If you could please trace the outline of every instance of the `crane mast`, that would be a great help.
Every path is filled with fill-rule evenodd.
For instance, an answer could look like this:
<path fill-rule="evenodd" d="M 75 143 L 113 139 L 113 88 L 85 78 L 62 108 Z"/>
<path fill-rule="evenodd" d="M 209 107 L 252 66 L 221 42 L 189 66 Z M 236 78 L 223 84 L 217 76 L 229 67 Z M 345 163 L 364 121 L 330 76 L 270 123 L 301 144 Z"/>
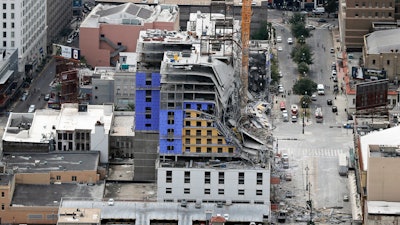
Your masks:
<path fill-rule="evenodd" d="M 252 0 L 242 0 L 241 29 L 242 51 L 242 65 L 240 78 L 242 84 L 240 93 L 241 97 L 241 110 L 242 112 L 245 108 L 247 104 L 247 100 L 248 96 L 247 97 L 248 89 L 248 74 L 249 56 L 249 52 L 250 30 L 250 26 L 252 10 L 251 8 Z"/>

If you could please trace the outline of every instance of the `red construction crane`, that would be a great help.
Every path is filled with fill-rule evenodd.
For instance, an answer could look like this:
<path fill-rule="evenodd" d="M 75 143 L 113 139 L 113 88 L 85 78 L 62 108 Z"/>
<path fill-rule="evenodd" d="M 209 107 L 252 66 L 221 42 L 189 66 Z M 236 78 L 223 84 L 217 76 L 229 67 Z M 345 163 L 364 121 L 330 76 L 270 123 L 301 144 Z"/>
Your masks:
<path fill-rule="evenodd" d="M 248 75 L 249 53 L 250 30 L 251 17 L 252 13 L 251 4 L 252 6 L 252 0 L 242 0 L 242 13 L 241 29 L 242 51 L 242 66 L 240 79 L 242 84 L 241 89 L 241 110 L 243 111 L 245 108 L 247 104 L 248 82 Z"/>

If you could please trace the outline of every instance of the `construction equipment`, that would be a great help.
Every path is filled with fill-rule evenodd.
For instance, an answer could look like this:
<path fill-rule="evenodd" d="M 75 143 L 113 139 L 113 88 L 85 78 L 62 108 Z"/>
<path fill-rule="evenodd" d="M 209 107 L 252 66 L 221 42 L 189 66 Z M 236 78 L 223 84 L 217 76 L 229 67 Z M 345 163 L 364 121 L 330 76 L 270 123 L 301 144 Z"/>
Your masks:
<path fill-rule="evenodd" d="M 242 3 L 241 29 L 242 51 L 242 66 L 240 79 L 242 84 L 241 89 L 241 111 L 245 111 L 244 110 L 247 104 L 248 82 L 248 75 L 249 55 L 249 51 L 250 31 L 250 27 L 252 11 L 251 7 L 252 1 L 253 0 L 243 0 Z"/>

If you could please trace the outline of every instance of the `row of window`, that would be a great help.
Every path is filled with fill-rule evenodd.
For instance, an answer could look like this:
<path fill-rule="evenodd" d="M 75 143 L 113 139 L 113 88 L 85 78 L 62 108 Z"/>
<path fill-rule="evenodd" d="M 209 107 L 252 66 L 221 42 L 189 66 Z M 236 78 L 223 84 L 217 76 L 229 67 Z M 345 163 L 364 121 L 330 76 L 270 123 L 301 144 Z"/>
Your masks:
<path fill-rule="evenodd" d="M 206 144 L 210 145 L 213 144 L 223 145 L 224 144 L 223 139 L 217 139 L 217 142 L 215 143 L 213 143 L 213 140 L 209 138 L 207 139 L 206 140 Z M 202 140 L 204 139 L 198 138 L 195 139 L 195 143 L 191 143 L 191 139 L 190 138 L 186 138 L 185 140 L 185 144 L 202 144 Z"/>
<path fill-rule="evenodd" d="M 371 2 L 368 3 L 368 7 L 379 7 L 384 8 L 386 7 L 385 2 L 379 0 L 374 2 L 376 3 L 374 4 Z M 360 5 L 360 3 L 359 2 L 355 2 L 355 7 L 359 7 Z M 361 5 L 362 7 L 366 7 L 366 2 L 362 2 Z M 392 2 L 389 2 L 389 7 L 392 7 Z M 380 3 L 382 4 L 379 4 Z"/>
<path fill-rule="evenodd" d="M 245 195 L 245 190 L 243 189 L 238 189 L 238 193 L 237 194 L 242 196 Z M 211 189 L 206 189 L 208 188 L 204 189 L 204 195 L 211 195 Z M 263 195 L 263 190 L 259 189 L 256 190 L 256 195 L 259 196 Z M 184 194 L 190 194 L 191 189 L 189 188 L 184 188 L 183 190 Z M 165 193 L 168 194 L 172 194 L 172 188 L 166 188 Z M 224 195 L 224 189 L 218 189 L 218 195 Z"/>
<path fill-rule="evenodd" d="M 64 142 L 59 141 L 58 143 L 57 141 L 57 150 L 62 151 L 70 151 L 74 150 L 73 147 L 73 142 L 66 142 L 68 143 L 66 146 Z M 75 148 L 76 146 L 76 150 L 81 151 L 89 151 L 90 149 L 90 144 L 88 143 L 76 143 Z"/>
<path fill-rule="evenodd" d="M 383 19 L 384 18 L 386 17 L 386 14 L 385 12 L 378 13 L 380 12 L 375 12 L 375 17 L 379 17 L 379 13 Z M 366 17 L 366 13 L 364 12 L 361 13 L 361 17 Z M 368 17 L 372 17 L 373 15 L 370 11 L 367 15 Z M 390 12 L 388 12 L 387 15 L 388 15 L 387 17 L 392 17 L 392 13 Z M 355 17 L 359 17 L 360 15 L 358 12 L 356 14 L 355 12 Z"/>
<path fill-rule="evenodd" d="M 3 22 L 3 28 L 7 28 L 7 22 Z M 11 28 L 15 28 L 15 23 L 13 22 L 9 23 L 11 24 Z"/>
<path fill-rule="evenodd" d="M 206 151 L 203 152 L 207 153 L 215 153 L 215 148 L 209 147 L 195 147 L 185 146 L 185 152 L 191 152 L 202 153 L 203 151 L 201 150 L 205 149 Z M 216 153 L 222 153 L 224 152 L 222 147 L 218 147 L 216 150 Z M 228 149 L 228 153 L 232 153 L 234 152 L 234 148 L 233 147 L 229 147 Z M 195 149 L 192 151 L 193 147 Z"/>
<path fill-rule="evenodd" d="M 13 10 L 15 9 L 15 4 L 13 3 L 10 4 L 10 9 Z M 2 8 L 3 6 L 3 10 L 7 10 L 7 4 L 5 3 L 4 2 Z"/>
<path fill-rule="evenodd" d="M 77 181 L 77 176 L 71 176 L 71 181 Z M 59 175 L 57 175 L 56 178 L 57 181 L 60 181 L 61 180 L 61 176 Z"/>
<path fill-rule="evenodd" d="M 75 136 L 75 140 L 90 140 L 90 133 L 88 132 L 75 132 Z M 57 136 L 58 140 L 73 140 L 73 135 L 74 133 L 58 133 Z"/>
<path fill-rule="evenodd" d="M 204 174 L 204 184 L 211 184 L 211 172 L 209 171 L 205 171 Z M 225 172 L 218 172 L 218 184 L 224 184 L 225 182 Z M 245 173 L 243 172 L 238 172 L 238 184 L 245 184 Z M 191 172 L 189 171 L 185 171 L 184 174 L 184 183 L 190 183 L 191 177 Z M 256 178 L 256 184 L 258 185 L 262 185 L 263 183 L 263 174 L 261 173 L 257 173 Z M 172 183 L 172 171 L 166 171 L 166 183 Z"/>

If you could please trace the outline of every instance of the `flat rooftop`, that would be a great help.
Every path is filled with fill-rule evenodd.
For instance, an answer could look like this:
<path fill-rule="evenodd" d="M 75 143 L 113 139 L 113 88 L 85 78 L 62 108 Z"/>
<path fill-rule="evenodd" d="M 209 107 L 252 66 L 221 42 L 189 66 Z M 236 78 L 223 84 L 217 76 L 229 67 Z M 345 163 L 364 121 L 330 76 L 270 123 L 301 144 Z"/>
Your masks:
<path fill-rule="evenodd" d="M 123 111 L 116 111 L 114 114 L 114 118 L 112 131 L 110 132 L 110 136 L 135 136 L 135 112 Z"/>
<path fill-rule="evenodd" d="M 66 198 L 61 203 L 60 207 L 75 208 L 101 208 L 101 219 L 112 219 L 116 218 L 121 219 L 135 219 L 137 224 L 148 224 L 148 221 L 156 219 L 159 220 L 171 220 L 180 221 L 180 224 L 192 224 L 193 221 L 198 220 L 206 220 L 206 212 L 209 212 L 213 215 L 222 214 L 229 214 L 229 220 L 240 222 L 263 222 L 263 214 L 270 214 L 269 210 L 270 206 L 268 205 L 255 204 L 251 205 L 247 204 L 233 204 L 229 206 L 223 206 L 222 208 L 218 208 L 215 203 L 202 203 L 200 208 L 195 208 L 195 203 L 188 203 L 186 207 L 181 207 L 180 203 L 174 203 L 154 202 L 146 201 L 142 202 L 124 201 L 115 201 L 112 206 L 108 205 L 106 201 L 96 200 L 89 201 L 81 200 L 70 200 Z"/>
<path fill-rule="evenodd" d="M 142 25 L 142 27 L 145 23 L 160 22 L 174 22 L 177 18 L 179 13 L 179 9 L 177 5 L 165 5 L 167 4 L 151 6 L 144 4 L 135 4 L 131 2 L 123 2 L 124 4 L 115 5 L 111 4 L 97 4 L 81 24 L 81 27 L 85 27 L 98 28 L 102 24 L 130 25 Z"/>
<path fill-rule="evenodd" d="M 5 186 L 7 186 L 13 178 L 13 175 L 7 174 L 1 174 L 0 177 L 0 185 Z"/>
<path fill-rule="evenodd" d="M 68 224 L 74 223 L 78 224 L 82 223 L 91 224 L 100 224 L 100 213 L 101 213 L 100 209 L 87 208 L 83 209 L 75 208 L 60 208 L 58 214 L 58 223 L 70 223 Z"/>
<path fill-rule="evenodd" d="M 104 125 L 105 133 L 109 133 L 110 128 L 113 115 L 113 105 L 87 105 L 87 109 L 83 111 L 78 110 L 78 104 L 70 104 L 63 104 L 61 110 L 49 109 L 38 110 L 34 113 L 11 113 L 8 120 L 3 137 L 3 141 L 12 142 L 44 143 L 46 143 L 55 136 L 57 130 L 67 131 L 82 130 L 94 130 L 97 122 L 99 121 Z"/>
<path fill-rule="evenodd" d="M 100 153 L 95 151 L 88 152 L 75 152 L 43 153 L 17 154 L 5 155 L 2 161 L 6 163 L 8 168 L 13 169 L 15 173 L 44 173 L 52 171 L 77 171 L 88 170 L 90 171 L 97 170 L 99 159 Z"/>
<path fill-rule="evenodd" d="M 116 200 L 133 201 L 157 201 L 157 185 L 154 183 L 132 183 L 116 182 L 114 183 L 106 183 L 105 191 L 104 194 L 104 198 L 108 199 L 111 198 Z"/>
<path fill-rule="evenodd" d="M 64 183 L 62 184 L 39 185 L 27 184 L 16 184 L 12 202 L 11 204 L 15 207 L 16 206 L 47 206 L 58 207 L 62 198 L 66 197 L 82 199 L 85 198 L 93 199 L 91 198 L 97 198 L 101 199 L 103 196 L 104 184 L 89 185 L 85 184 L 70 184 Z"/>

